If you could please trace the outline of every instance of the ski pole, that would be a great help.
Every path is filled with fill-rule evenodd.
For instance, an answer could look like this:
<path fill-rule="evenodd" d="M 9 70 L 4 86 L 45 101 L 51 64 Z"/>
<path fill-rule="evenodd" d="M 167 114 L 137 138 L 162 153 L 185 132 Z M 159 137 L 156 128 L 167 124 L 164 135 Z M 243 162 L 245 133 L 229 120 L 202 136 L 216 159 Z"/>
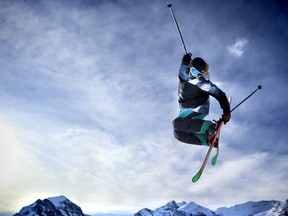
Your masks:
<path fill-rule="evenodd" d="M 171 15 L 173 19 L 175 25 L 178 32 L 184 48 L 185 52 L 185 54 L 188 54 L 183 38 L 178 24 L 176 18 L 172 9 L 172 4 L 168 2 L 167 1 L 167 6 L 169 9 L 171 13 Z"/>
<path fill-rule="evenodd" d="M 233 111 L 238 107 L 249 98 L 258 90 L 261 90 L 263 88 L 261 87 L 263 86 L 259 85 L 256 90 L 255 90 L 248 96 L 237 105 L 231 110 L 231 114 L 232 112 Z"/>

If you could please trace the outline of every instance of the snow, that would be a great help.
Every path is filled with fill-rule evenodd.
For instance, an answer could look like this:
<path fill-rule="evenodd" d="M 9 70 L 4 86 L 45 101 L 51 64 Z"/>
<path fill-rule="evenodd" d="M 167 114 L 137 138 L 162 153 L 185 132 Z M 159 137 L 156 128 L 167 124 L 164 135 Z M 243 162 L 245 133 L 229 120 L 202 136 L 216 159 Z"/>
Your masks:
<path fill-rule="evenodd" d="M 64 196 L 60 195 L 62 196 L 52 197 L 42 200 L 39 199 L 35 201 L 35 202 L 28 206 L 23 207 L 20 211 L 18 216 L 26 216 L 45 215 L 59 215 L 59 210 L 61 213 L 61 215 L 66 216 L 82 216 L 84 215 L 80 207 L 73 203 L 68 199 Z"/>
<path fill-rule="evenodd" d="M 253 201 L 242 204 L 233 206 L 234 207 L 226 208 L 227 207 L 216 209 L 216 213 L 222 216 L 227 216 L 225 215 L 234 216 L 248 216 L 252 215 L 257 216 L 278 216 L 281 214 L 277 211 L 281 211 L 279 210 L 279 206 L 281 210 L 281 205 L 283 205 L 283 203 L 278 201 L 268 201 L 252 202 Z"/>
<path fill-rule="evenodd" d="M 48 198 L 48 200 L 52 203 L 53 203 L 54 206 L 58 208 L 63 208 L 65 207 L 64 202 L 66 200 L 68 200 L 65 196 L 61 195 L 62 196 L 52 197 Z"/>
<path fill-rule="evenodd" d="M 183 201 L 175 204 L 179 207 L 185 206 L 183 205 L 187 204 L 186 201 Z"/>
<path fill-rule="evenodd" d="M 224 207 L 220 208 L 215 211 L 213 211 L 203 206 L 197 204 L 193 202 L 186 203 L 185 201 L 178 203 L 174 201 L 171 201 L 165 205 L 156 209 L 155 211 L 145 208 L 138 212 L 137 216 L 169 216 L 173 215 L 177 216 L 190 215 L 194 215 L 217 216 L 275 216 L 279 216 L 286 215 L 288 204 L 288 199 L 285 203 L 280 201 L 271 200 L 269 201 L 261 201 L 255 202 L 251 201 L 246 203 L 240 204 L 230 207 Z"/>
<path fill-rule="evenodd" d="M 177 210 L 179 211 L 186 212 L 186 213 L 194 215 L 194 214 L 196 215 L 200 213 L 204 213 L 207 216 L 215 216 L 215 213 L 210 210 L 209 209 L 197 204 L 193 202 L 190 202 L 182 206 Z"/>
<path fill-rule="evenodd" d="M 64 201 L 67 201 L 65 202 L 69 201 L 65 196 L 61 195 L 62 196 L 52 197 L 48 198 L 48 199 L 62 214 L 62 215 L 66 216 L 67 214 L 66 210 L 65 209 L 66 207 Z M 73 213 L 72 214 L 73 216 Z"/>
<path fill-rule="evenodd" d="M 223 207 L 213 211 L 203 206 L 197 204 L 193 202 L 186 203 L 185 201 L 181 202 L 176 202 L 173 200 L 165 205 L 158 208 L 154 211 L 147 208 L 141 210 L 135 215 L 140 216 L 169 216 L 173 215 L 177 216 L 190 215 L 220 216 L 278 216 L 287 215 L 288 207 L 288 200 L 284 202 L 272 200 L 268 201 L 261 201 L 255 202 L 251 201 L 246 203 L 240 204 L 230 207 Z M 44 200 L 38 200 L 32 204 L 28 206 L 24 207 L 20 210 L 19 215 L 31 216 L 40 215 L 34 211 L 41 209 L 44 213 L 47 210 L 51 209 L 51 202 L 63 216 L 79 216 L 79 215 L 83 216 L 83 213 L 80 207 L 73 203 L 68 199 L 64 196 L 58 196 L 56 197 L 51 197 Z M 36 210 L 34 209 L 38 204 L 39 205 Z M 46 201 L 49 200 L 50 202 Z"/>

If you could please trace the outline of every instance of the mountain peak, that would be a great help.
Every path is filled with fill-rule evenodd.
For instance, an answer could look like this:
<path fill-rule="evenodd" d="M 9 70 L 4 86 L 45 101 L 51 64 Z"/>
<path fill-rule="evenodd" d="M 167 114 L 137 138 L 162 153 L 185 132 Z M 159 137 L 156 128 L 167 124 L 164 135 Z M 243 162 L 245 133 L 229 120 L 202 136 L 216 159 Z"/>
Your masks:
<path fill-rule="evenodd" d="M 228 207 L 223 207 L 216 210 L 216 213 L 222 215 L 244 216 L 245 216 L 262 214 L 260 215 L 280 215 L 280 211 L 285 211 L 286 207 L 285 208 L 285 203 L 280 201 L 271 200 L 269 201 L 257 201 L 259 202 L 250 201 L 242 204 L 238 204 L 234 206 L 227 208 Z"/>
<path fill-rule="evenodd" d="M 66 196 L 60 195 L 60 196 L 47 198 L 47 200 L 48 200 L 56 207 L 60 207 L 66 204 L 64 204 L 65 201 L 72 202 L 65 197 Z"/>
<path fill-rule="evenodd" d="M 82 211 L 80 207 L 73 203 L 68 199 L 64 196 L 59 196 L 57 197 L 52 197 L 42 200 L 39 199 L 30 205 L 22 208 L 19 212 L 14 215 L 15 216 L 20 216 L 39 215 L 44 215 L 65 216 L 85 216 Z"/>
<path fill-rule="evenodd" d="M 216 215 L 214 212 L 209 209 L 197 204 L 193 202 L 190 202 L 180 207 L 177 211 L 183 212 L 190 215 L 202 215 L 211 216 L 209 215 L 213 216 Z"/>
<path fill-rule="evenodd" d="M 194 216 L 205 216 L 216 216 L 216 213 L 208 209 L 193 202 L 186 203 L 185 201 L 178 203 L 173 200 L 169 202 L 165 205 L 161 207 L 160 207 L 153 211 L 149 209 L 146 208 L 141 210 L 134 215 L 135 216 L 168 216 L 166 215 L 173 216 L 181 216 L 185 215 Z"/>
<path fill-rule="evenodd" d="M 166 204 L 154 210 L 152 210 L 145 208 L 137 212 L 134 216 L 249 216 L 253 215 L 264 216 L 288 216 L 288 199 L 284 202 L 272 200 L 268 201 L 260 201 L 256 202 L 250 201 L 242 204 L 238 204 L 234 206 L 230 207 L 223 207 L 213 211 L 207 208 L 197 204 L 193 202 L 186 203 L 185 201 L 179 202 L 179 203 L 173 200 Z M 52 197 L 42 200 L 39 199 L 30 205 L 22 208 L 15 216 L 35 216 L 33 215 L 46 216 L 52 215 L 55 216 L 89 216 L 82 213 L 81 208 L 62 195 L 56 197 Z"/>
<path fill-rule="evenodd" d="M 249 216 L 253 215 L 270 216 L 284 216 L 288 215 L 288 199 L 285 203 L 280 201 L 270 200 L 272 201 L 261 201 L 255 202 L 251 201 L 246 203 L 236 205 L 228 208 L 226 207 L 220 208 L 215 211 L 213 211 L 207 208 L 192 202 L 187 203 L 184 201 L 180 203 L 176 203 L 175 201 L 170 201 L 165 205 L 156 209 L 154 211 L 147 208 L 141 210 L 133 216 Z"/>

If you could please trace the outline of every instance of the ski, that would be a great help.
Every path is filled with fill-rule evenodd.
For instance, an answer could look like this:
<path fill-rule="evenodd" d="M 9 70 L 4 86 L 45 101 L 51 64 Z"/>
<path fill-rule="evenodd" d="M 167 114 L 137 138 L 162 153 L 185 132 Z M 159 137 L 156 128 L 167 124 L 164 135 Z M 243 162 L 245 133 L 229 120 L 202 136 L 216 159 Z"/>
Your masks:
<path fill-rule="evenodd" d="M 214 155 L 211 161 L 211 163 L 214 167 L 215 166 L 217 161 L 220 150 L 219 149 L 219 142 L 218 145 L 216 148 L 217 152 L 216 151 L 215 157 Z"/>
<path fill-rule="evenodd" d="M 223 124 L 223 120 L 220 120 L 219 123 L 218 127 L 212 141 L 211 145 L 210 145 L 207 153 L 201 167 L 194 177 L 192 178 L 192 182 L 194 183 L 198 181 L 200 178 L 204 170 L 207 163 L 207 162 L 212 150 L 213 149 L 216 142 L 218 136 L 220 132 L 220 130 Z M 214 159 L 216 165 L 216 160 L 217 160 L 218 154 L 215 156 L 214 156 L 212 160 Z M 218 144 L 218 146 L 217 148 L 219 152 L 219 142 Z M 216 159 L 215 158 L 216 156 Z"/>
<path fill-rule="evenodd" d="M 217 138 L 216 141 L 217 143 L 218 141 L 218 145 L 216 147 L 216 152 L 215 157 L 214 155 L 211 161 L 211 163 L 214 167 L 215 166 L 217 161 L 220 150 L 219 147 L 220 149 L 219 143 L 220 133 L 219 133 Z"/>
<path fill-rule="evenodd" d="M 220 133 L 219 132 L 218 139 L 218 145 L 216 146 L 217 150 L 216 155 L 212 158 L 211 163 L 214 167 L 215 166 L 217 161 L 220 150 L 219 141 L 220 137 Z M 232 97 L 229 97 L 228 100 L 230 105 L 231 105 Z"/>
<path fill-rule="evenodd" d="M 216 164 L 220 150 L 219 141 L 220 131 L 223 124 L 223 120 L 221 119 L 219 119 L 217 123 L 217 128 L 211 144 L 206 155 L 201 167 L 194 177 L 192 178 L 192 182 L 194 183 L 198 181 L 200 178 L 204 170 L 211 152 L 215 145 L 218 138 L 218 144 L 216 147 L 217 151 L 215 156 L 212 158 L 211 163 L 212 165 L 216 165 Z M 228 98 L 229 104 L 231 104 L 232 97 L 230 97 Z"/>

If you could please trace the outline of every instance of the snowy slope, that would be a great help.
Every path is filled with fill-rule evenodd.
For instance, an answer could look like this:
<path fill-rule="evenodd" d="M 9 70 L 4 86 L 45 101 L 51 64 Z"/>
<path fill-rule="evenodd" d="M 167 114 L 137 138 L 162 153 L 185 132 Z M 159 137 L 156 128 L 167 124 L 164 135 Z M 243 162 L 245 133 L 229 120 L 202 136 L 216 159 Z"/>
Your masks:
<path fill-rule="evenodd" d="M 180 207 L 186 204 L 186 202 L 177 203 L 174 201 L 170 201 L 165 205 L 156 209 L 157 210 L 153 211 L 147 208 L 145 208 L 136 213 L 134 216 L 152 216 L 150 215 L 156 216 L 171 215 Z"/>
<path fill-rule="evenodd" d="M 77 216 L 83 214 L 81 208 L 75 204 L 73 203 L 68 199 L 64 196 L 60 196 L 56 197 L 48 198 L 49 201 L 61 212 L 63 216 L 69 215 L 70 216 Z"/>
<path fill-rule="evenodd" d="M 243 204 L 232 206 L 234 207 L 226 208 L 227 207 L 216 209 L 216 213 L 221 216 L 229 216 L 227 215 L 234 216 L 252 216 L 250 215 L 257 216 L 281 216 L 288 215 L 284 212 L 288 213 L 287 204 L 287 200 L 284 204 L 284 202 L 276 201 L 272 200 L 273 201 L 248 202 Z"/>
<path fill-rule="evenodd" d="M 177 211 L 185 213 L 189 215 L 199 215 L 203 214 L 207 216 L 216 216 L 216 214 L 212 211 L 209 209 L 197 204 L 193 202 L 190 202 L 185 205 L 180 207 Z"/>
<path fill-rule="evenodd" d="M 55 207 L 59 207 L 64 208 L 65 206 L 64 202 L 67 200 L 69 200 L 64 196 L 62 195 L 60 196 L 47 198 L 50 202 L 54 204 Z"/>

